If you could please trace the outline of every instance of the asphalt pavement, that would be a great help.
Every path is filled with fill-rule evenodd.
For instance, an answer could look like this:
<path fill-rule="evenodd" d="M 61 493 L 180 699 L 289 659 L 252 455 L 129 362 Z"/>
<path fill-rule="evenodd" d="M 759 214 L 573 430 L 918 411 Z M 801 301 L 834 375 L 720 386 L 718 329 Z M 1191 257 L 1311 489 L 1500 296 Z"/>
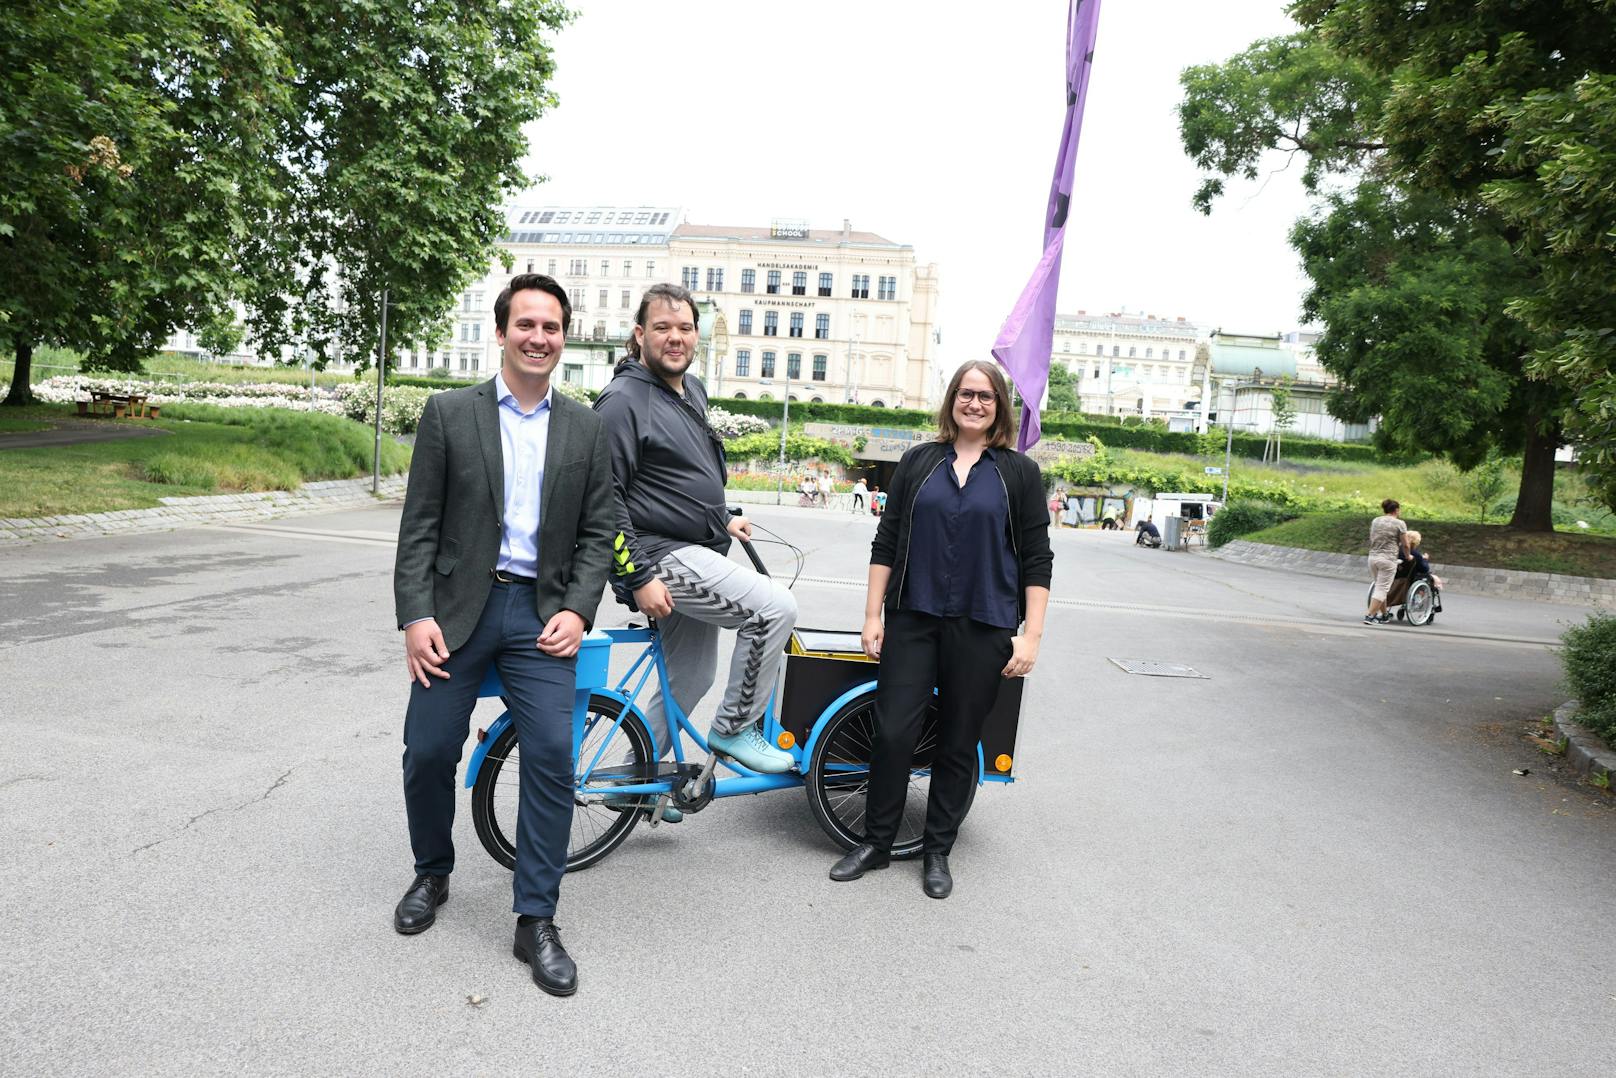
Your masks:
<path fill-rule="evenodd" d="M 31 545 L 0 554 L 0 870 L 9 881 L 0 924 L 0 1070 L 7 1074 L 654 1073 L 715 1069 L 748 1074 L 1603 1075 L 1616 1045 L 1615 813 L 1610 797 L 1562 777 L 1523 734 L 1564 697 L 1551 643 L 1582 609 L 1451 594 L 1433 627 L 1361 626 L 1363 586 L 1132 546 L 1130 534 L 1059 531 L 1049 630 L 1024 703 L 1015 785 L 982 789 L 954 853 L 956 893 L 944 903 L 925 898 L 913 862 L 847 885 L 825 878 L 836 855 L 798 790 L 723 800 L 678 825 L 638 830 L 603 864 L 565 880 L 558 922 L 580 969 L 580 992 L 566 1001 L 543 995 L 511 954 L 510 876 L 483 853 L 462 811 L 452 898 L 429 933 L 406 939 L 391 930 L 391 908 L 411 878 L 398 769 L 406 681 L 390 596 L 397 505 L 248 525 Z M 806 551 L 797 590 L 803 626 L 857 628 L 872 519 L 827 510 L 752 507 L 753 516 Z M 1113 659 L 1187 664 L 1207 679 L 1130 676 Z M 764 548 L 772 567 L 790 568 L 785 550 Z M 603 625 L 627 620 L 608 600 Z"/>

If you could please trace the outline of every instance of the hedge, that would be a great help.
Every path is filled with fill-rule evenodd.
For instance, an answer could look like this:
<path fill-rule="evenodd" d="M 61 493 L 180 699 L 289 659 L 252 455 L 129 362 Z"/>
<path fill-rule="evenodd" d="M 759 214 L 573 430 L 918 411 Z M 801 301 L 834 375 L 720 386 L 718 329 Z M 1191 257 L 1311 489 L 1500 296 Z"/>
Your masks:
<path fill-rule="evenodd" d="M 1045 413 L 1040 421 L 1044 437 L 1079 442 L 1093 435 L 1108 446 L 1193 455 L 1205 455 L 1201 434 L 1171 432 L 1158 420 L 1135 425 L 1121 425 L 1120 418 L 1074 413 Z M 930 427 L 936 415 L 928 410 L 831 403 L 792 402 L 789 413 L 794 421 L 840 423 L 906 428 Z M 1386 454 L 1367 443 L 1345 443 L 1287 435 L 1283 442 L 1283 456 L 1295 459 L 1325 459 L 1378 464 L 1407 462 Z M 729 411 L 778 421 L 783 409 L 779 401 L 723 398 L 714 400 Z M 1237 431 L 1233 439 L 1233 454 L 1243 458 L 1262 459 L 1267 436 Z M 1220 452 L 1224 446 L 1227 432 L 1215 427 L 1211 436 Z"/>
<path fill-rule="evenodd" d="M 1579 705 L 1576 722 L 1596 732 L 1609 743 L 1616 742 L 1616 617 L 1603 613 L 1593 615 L 1584 624 L 1570 628 L 1562 636 L 1561 660 L 1570 689 L 1576 695 Z"/>
<path fill-rule="evenodd" d="M 1207 539 L 1210 547 L 1219 547 L 1241 536 L 1253 533 L 1298 517 L 1301 513 L 1268 502 L 1242 499 L 1233 500 L 1214 515 L 1208 527 Z"/>

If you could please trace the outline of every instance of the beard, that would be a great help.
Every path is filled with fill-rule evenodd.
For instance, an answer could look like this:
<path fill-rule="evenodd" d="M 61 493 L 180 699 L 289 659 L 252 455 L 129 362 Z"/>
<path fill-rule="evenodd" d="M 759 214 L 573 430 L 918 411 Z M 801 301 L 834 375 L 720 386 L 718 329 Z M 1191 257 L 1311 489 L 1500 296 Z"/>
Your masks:
<path fill-rule="evenodd" d="M 663 379 L 679 377 L 689 369 L 693 361 L 693 354 L 687 351 L 683 356 L 671 361 L 665 359 L 662 353 L 646 347 L 642 349 L 642 360 L 653 374 Z"/>

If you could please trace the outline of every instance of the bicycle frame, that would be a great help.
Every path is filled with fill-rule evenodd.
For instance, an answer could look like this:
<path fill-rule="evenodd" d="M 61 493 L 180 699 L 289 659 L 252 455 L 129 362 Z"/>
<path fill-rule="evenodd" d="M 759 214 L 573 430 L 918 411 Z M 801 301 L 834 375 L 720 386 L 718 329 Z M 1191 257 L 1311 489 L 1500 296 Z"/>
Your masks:
<path fill-rule="evenodd" d="M 573 716 L 573 766 L 577 772 L 589 697 L 596 694 L 619 701 L 623 710 L 583 771 L 584 779 L 577 787 L 577 794 L 661 796 L 670 793 L 683 779 L 681 774 L 639 783 L 591 786 L 588 780 L 613 742 L 625 716 L 635 714 L 655 740 L 668 731 L 653 731 L 637 700 L 654 671 L 666 713 L 675 729 L 672 746 L 674 764 L 682 772 L 686 761 L 682 733 L 690 737 L 705 755 L 712 753 L 702 733 L 696 729 L 672 695 L 659 634 L 652 628 L 633 627 L 590 631 L 580 645 Z M 722 758 L 716 761 L 734 776 L 711 779 L 714 798 L 800 787 L 805 782 L 800 770 L 781 774 L 759 774 L 734 761 Z M 513 722 L 507 710 L 484 731 L 479 731 L 479 742 L 468 764 L 464 785 L 471 789 L 492 743 Z M 609 661 L 612 648 L 619 645 L 646 644 L 614 687 L 609 687 Z M 764 736 L 777 745 L 781 730 L 774 713 L 773 688 L 764 715 Z M 479 697 L 502 696 L 503 688 L 492 666 L 479 690 Z M 805 758 L 804 746 L 788 748 L 800 767 Z"/>

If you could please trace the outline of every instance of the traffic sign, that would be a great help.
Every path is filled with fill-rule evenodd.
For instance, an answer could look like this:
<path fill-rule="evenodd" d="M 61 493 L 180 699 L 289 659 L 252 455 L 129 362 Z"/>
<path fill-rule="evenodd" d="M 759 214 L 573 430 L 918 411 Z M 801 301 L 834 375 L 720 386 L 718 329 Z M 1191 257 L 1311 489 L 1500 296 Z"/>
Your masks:
<path fill-rule="evenodd" d="M 1204 470 L 1206 475 L 1219 475 L 1223 474 L 1223 467 L 1207 466 Z"/>

